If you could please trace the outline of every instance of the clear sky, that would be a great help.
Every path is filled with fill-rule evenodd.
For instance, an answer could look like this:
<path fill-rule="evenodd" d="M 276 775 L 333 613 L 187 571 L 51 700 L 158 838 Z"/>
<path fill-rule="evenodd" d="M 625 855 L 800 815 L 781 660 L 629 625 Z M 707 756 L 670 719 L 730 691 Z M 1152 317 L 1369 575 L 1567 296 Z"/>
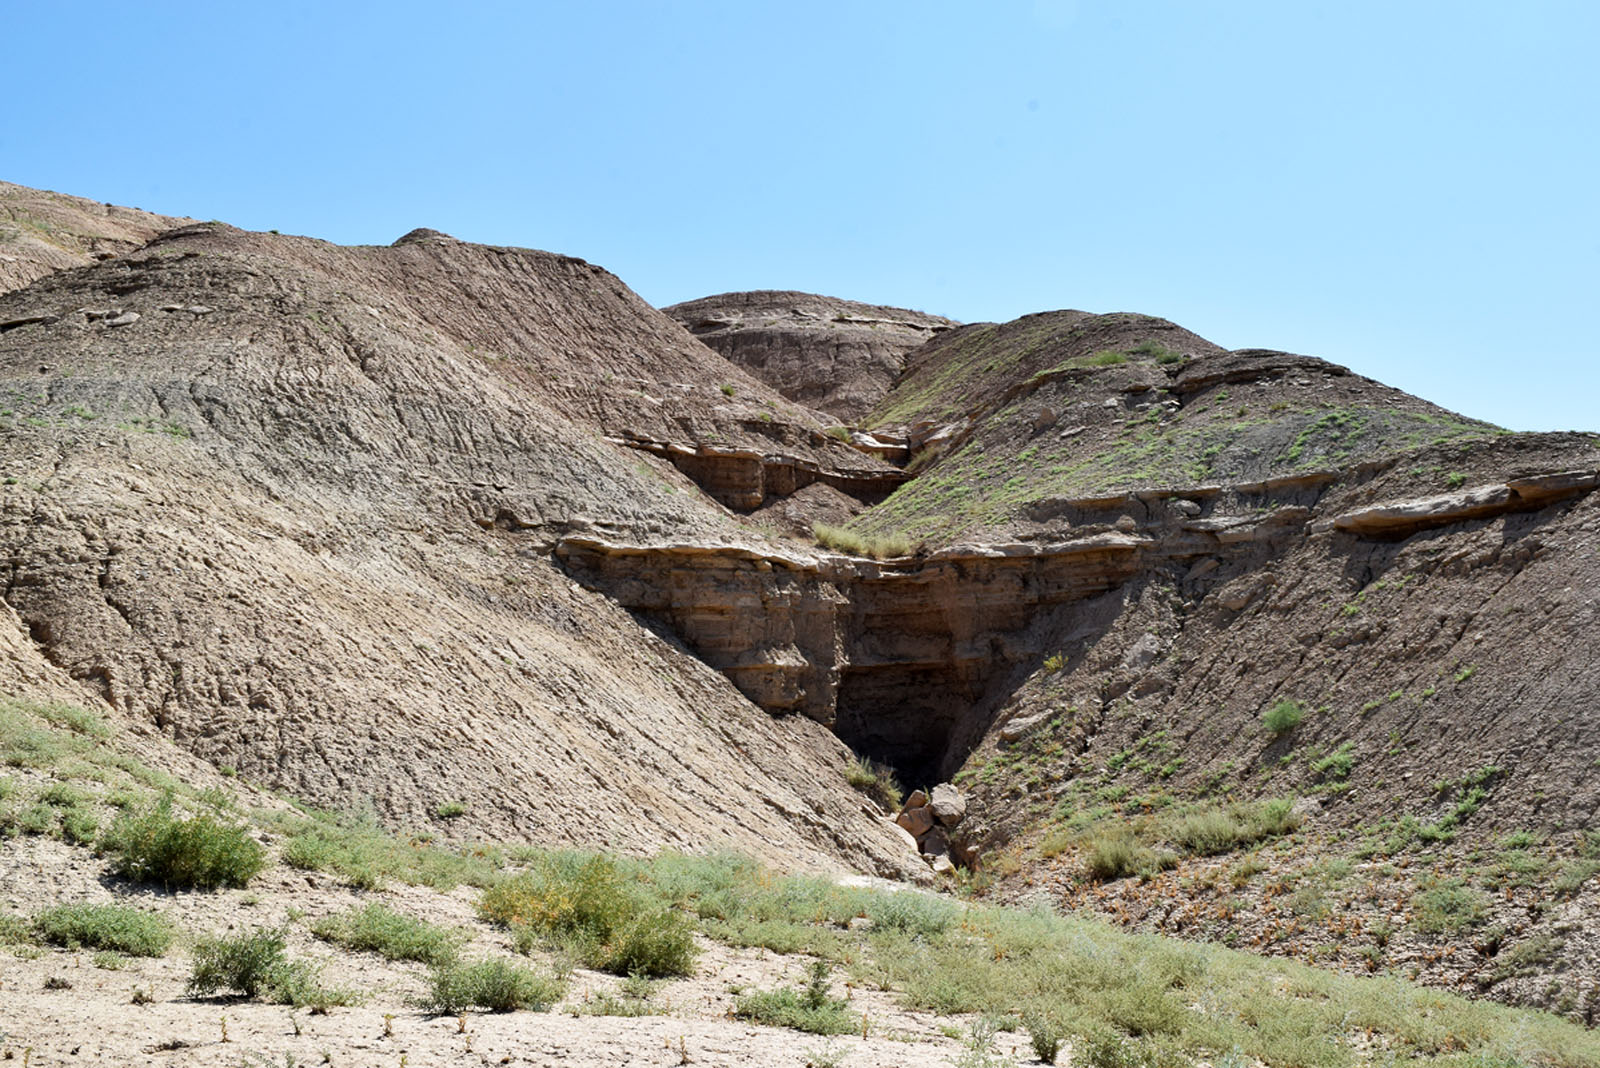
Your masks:
<path fill-rule="evenodd" d="M 1319 355 L 1466 413 L 1518 429 L 1599 429 L 1596 312 L 1600 310 L 1600 2 L 966 0 L 962 2 L 681 2 L 83 3 L 18 0 L 6 6 L 0 78 L 10 104 L 0 128 L 0 178 L 117 203 L 352 243 L 385 243 L 422 224 L 474 241 L 552 249 L 603 264 L 657 305 L 739 288 L 793 288 L 982 320 L 1062 307 L 1161 314 L 1227 347 L 1266 346 Z"/>

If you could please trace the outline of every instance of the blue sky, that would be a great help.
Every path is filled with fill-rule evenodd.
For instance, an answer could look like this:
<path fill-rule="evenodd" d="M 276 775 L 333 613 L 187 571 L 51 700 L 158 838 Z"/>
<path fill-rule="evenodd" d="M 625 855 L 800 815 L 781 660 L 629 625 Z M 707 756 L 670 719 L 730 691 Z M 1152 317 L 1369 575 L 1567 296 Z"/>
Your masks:
<path fill-rule="evenodd" d="M 1320 355 L 1468 414 L 1519 429 L 1600 429 L 1593 402 L 1600 349 L 1593 323 L 1600 269 L 1599 3 L 1113 2 L 1058 0 L 772 4 L 759 2 L 117 4 L 21 1 L 8 6 L 5 78 L 12 104 L 0 129 L 0 178 L 119 203 L 351 243 L 385 243 L 422 224 L 471 240 L 552 249 L 601 263 L 658 305 L 733 289 L 792 288 L 928 310 L 971 321 L 1064 307 L 1164 315 L 1227 347 L 1274 347 Z"/>

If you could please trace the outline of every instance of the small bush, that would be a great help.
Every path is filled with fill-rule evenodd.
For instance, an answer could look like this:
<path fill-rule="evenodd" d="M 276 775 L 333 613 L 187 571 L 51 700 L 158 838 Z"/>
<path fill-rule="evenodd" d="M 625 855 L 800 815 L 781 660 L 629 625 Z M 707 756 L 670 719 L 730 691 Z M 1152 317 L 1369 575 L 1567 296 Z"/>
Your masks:
<path fill-rule="evenodd" d="M 1310 770 L 1320 778 L 1341 781 L 1347 780 L 1354 766 L 1353 742 L 1346 741 L 1326 756 L 1314 761 L 1310 765 Z"/>
<path fill-rule="evenodd" d="M 162 916 L 123 906 L 82 904 L 57 906 L 39 915 L 35 921 L 39 935 L 47 942 L 72 948 L 81 947 L 143 957 L 164 956 L 175 935 L 173 925 Z"/>
<path fill-rule="evenodd" d="M 291 961 L 285 957 L 286 935 L 283 929 L 269 929 L 235 936 L 203 939 L 196 944 L 191 975 L 186 989 L 189 996 L 209 996 L 221 991 L 298 1007 L 309 1006 L 320 1009 L 355 1003 L 354 992 L 323 987 L 318 980 L 317 971 L 305 962 Z"/>
<path fill-rule="evenodd" d="M 120 874 L 137 881 L 159 883 L 168 887 L 211 889 L 222 886 L 242 887 L 267 865 L 264 848 L 251 839 L 243 826 L 221 822 L 207 812 L 183 819 L 174 815 L 170 793 L 151 809 L 118 817 L 100 843 L 101 850 L 118 854 L 113 868 Z"/>
<path fill-rule="evenodd" d="M 854 1033 L 861 1029 L 861 1017 L 847 1008 L 847 1001 L 829 996 L 830 967 L 824 960 L 811 963 L 805 986 L 750 994 L 738 998 L 734 1012 L 736 1017 L 771 1026 L 779 1026 L 821 1035 Z"/>
<path fill-rule="evenodd" d="M 454 962 L 465 938 L 463 934 L 396 912 L 379 902 L 340 915 L 324 917 L 313 924 L 312 929 L 317 936 L 352 949 L 376 952 L 390 960 L 412 960 L 439 967 Z"/>
<path fill-rule="evenodd" d="M 1110 881 L 1135 874 L 1150 867 L 1154 859 L 1150 851 L 1141 845 L 1131 831 L 1124 827 L 1114 826 L 1095 833 L 1089 838 L 1085 852 L 1085 866 L 1088 873 L 1098 881 Z"/>
<path fill-rule="evenodd" d="M 903 800 L 902 790 L 892 770 L 866 757 L 859 757 L 845 769 L 846 780 L 852 787 L 865 793 L 883 808 L 893 812 L 899 809 Z"/>
<path fill-rule="evenodd" d="M 478 909 L 485 919 L 505 925 L 518 935 L 519 950 L 532 945 L 532 936 L 543 936 L 569 947 L 590 966 L 625 976 L 636 972 L 648 976 L 682 975 L 691 972 L 696 952 L 691 927 L 684 918 L 647 897 L 641 886 L 628 882 L 611 859 L 570 854 L 552 854 L 540 859 L 534 869 L 486 889 Z"/>
<path fill-rule="evenodd" d="M 30 944 L 35 940 L 36 926 L 16 916 L 0 914 L 0 946 L 7 945 L 25 945 Z"/>
<path fill-rule="evenodd" d="M 1063 1030 L 1050 1017 L 1036 1013 L 1026 1013 L 1023 1017 L 1023 1024 L 1029 1035 L 1032 1048 L 1038 1060 L 1045 1064 L 1054 1064 L 1065 1036 Z"/>
<path fill-rule="evenodd" d="M 440 819 L 455 819 L 464 816 L 469 809 L 465 802 L 457 800 L 440 803 L 436 810 L 436 816 Z"/>
<path fill-rule="evenodd" d="M 222 989 L 253 997 L 267 990 L 286 964 L 284 953 L 286 941 L 282 930 L 264 930 L 232 937 L 203 939 L 196 945 L 193 967 L 187 990 L 190 995 L 211 995 Z"/>
<path fill-rule="evenodd" d="M 867 900 L 865 911 L 875 930 L 901 931 L 923 940 L 932 940 L 943 934 L 958 918 L 960 908 L 945 898 L 909 890 L 876 894 Z"/>
<path fill-rule="evenodd" d="M 1304 720 L 1305 708 L 1300 702 L 1285 699 L 1277 702 L 1268 708 L 1263 714 L 1262 719 L 1265 729 L 1274 736 L 1280 736 L 1294 729 Z"/>
<path fill-rule="evenodd" d="M 1288 833 L 1297 828 L 1300 821 L 1293 811 L 1293 803 L 1286 799 L 1274 799 L 1252 804 L 1238 803 L 1229 806 L 1192 810 L 1174 818 L 1167 827 L 1166 836 L 1173 844 L 1189 855 L 1219 855 L 1250 846 L 1264 839 Z"/>
<path fill-rule="evenodd" d="M 426 1007 L 438 1013 L 459 1013 L 469 1008 L 481 1008 L 498 1013 L 523 1009 L 542 1012 L 559 1000 L 565 992 L 565 982 L 553 976 L 545 975 L 503 959 L 492 959 L 469 964 L 455 964 L 435 969 L 431 977 L 430 994 L 425 1000 Z"/>
<path fill-rule="evenodd" d="M 1423 891 L 1415 899 L 1415 921 L 1418 928 L 1426 933 L 1435 934 L 1457 931 L 1483 922 L 1485 915 L 1485 905 L 1481 895 L 1458 880 L 1452 880 Z"/>

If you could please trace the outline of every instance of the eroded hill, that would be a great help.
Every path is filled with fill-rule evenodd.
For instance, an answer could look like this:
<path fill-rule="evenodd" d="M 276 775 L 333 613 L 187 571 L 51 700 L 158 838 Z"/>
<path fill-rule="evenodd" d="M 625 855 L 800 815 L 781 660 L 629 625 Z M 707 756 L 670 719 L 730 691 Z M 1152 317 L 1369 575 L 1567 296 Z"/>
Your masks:
<path fill-rule="evenodd" d="M 733 363 L 595 265 L 545 253 L 467 244 L 421 229 L 386 247 L 347 248 L 207 223 L 168 230 L 135 250 L 46 275 L 0 298 L 7 684 L 20 695 L 100 702 L 146 753 L 334 808 L 369 808 L 390 825 L 527 842 L 746 851 L 783 865 L 929 878 L 925 859 L 955 863 L 967 888 L 1094 909 L 1128 924 L 1539 1004 L 1591 1021 L 1600 1007 L 1596 926 L 1600 741 L 1586 705 L 1596 687 L 1600 454 L 1592 434 L 1506 434 L 1307 355 L 1220 348 L 1160 318 L 1067 311 L 958 327 L 937 317 L 792 294 L 727 295 L 669 309 Z M 846 780 L 855 755 L 893 765 L 908 786 L 960 785 L 965 815 L 913 841 Z"/>
<path fill-rule="evenodd" d="M 716 494 L 760 500 L 770 472 L 874 486 L 889 468 L 826 437 L 807 415 L 715 356 L 597 267 L 563 257 L 413 236 L 391 248 L 352 249 L 205 224 L 169 232 L 134 254 L 46 278 L 0 299 L 0 362 L 4 379 L 6 599 L 26 640 L 14 643 L 18 671 L 59 675 L 140 727 L 248 780 L 330 807 L 370 805 L 388 820 L 427 825 L 444 804 L 465 805 L 476 833 L 639 849 L 729 847 L 806 864 L 902 872 L 910 852 L 843 782 L 846 747 L 810 719 L 775 720 L 609 600 L 572 585 L 548 554 L 559 536 L 578 529 L 634 538 L 737 539 L 745 533 L 671 463 L 694 470 Z"/>

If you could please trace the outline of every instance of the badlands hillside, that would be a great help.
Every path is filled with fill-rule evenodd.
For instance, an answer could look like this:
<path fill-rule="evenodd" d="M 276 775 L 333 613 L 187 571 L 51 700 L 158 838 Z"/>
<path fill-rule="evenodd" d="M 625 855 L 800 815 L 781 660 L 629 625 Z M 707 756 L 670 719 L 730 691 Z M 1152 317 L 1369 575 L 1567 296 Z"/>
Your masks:
<path fill-rule="evenodd" d="M 724 294 L 657 311 L 602 268 L 568 257 L 412 231 L 388 247 L 343 247 L 0 186 L 0 504 L 7 569 L 0 623 L 5 880 L 30 1020 L 0 1022 L 66 1064 L 78 1014 L 116 1016 L 129 994 L 68 948 L 41 951 L 18 932 L 59 903 L 137 900 L 187 929 L 282 927 L 305 949 L 320 915 L 377 901 L 527 949 L 449 884 L 488 886 L 560 846 L 631 856 L 747 856 L 770 891 L 787 874 L 882 877 L 984 900 L 1074 912 L 1095 934 L 1037 932 L 993 960 L 1091 940 L 1106 979 L 1106 953 L 1151 962 L 1153 1017 L 1105 992 L 1093 1019 L 1060 1011 L 1073 1063 L 1357 1063 L 1402 1053 L 1428 1063 L 1600 1063 L 1587 1039 L 1499 1016 L 1418 1037 L 1416 1020 L 1469 1019 L 1406 983 L 1552 1011 L 1591 1028 L 1600 1009 L 1600 551 L 1600 441 L 1592 434 L 1517 434 L 1468 419 L 1309 355 L 1221 348 L 1161 318 L 1058 310 L 991 325 L 792 292 Z M 847 1063 L 938 1063 L 997 1009 L 1055 1013 L 983 993 L 905 993 L 952 963 L 936 941 L 916 941 L 917 976 L 896 974 L 871 938 L 987 929 L 933 897 L 936 924 L 860 900 L 801 907 L 782 889 L 791 937 L 710 906 L 689 876 L 637 869 L 671 909 L 698 912 L 705 965 L 676 998 L 713 1064 L 798 1054 L 763 1028 L 728 1024 L 733 987 L 799 973 L 738 954 L 804 951 L 835 962 L 892 1027 L 836 1054 Z M 165 788 L 184 812 L 220 807 L 278 860 L 233 898 L 137 890 L 117 812 L 139 812 Z M 1317 965 L 1239 985 L 1346 1006 L 1337 974 L 1380 976 L 1405 1025 L 1340 1008 L 1290 1044 L 1205 982 L 1187 950 L 1125 939 L 1115 926 Z M 163 1039 L 131 1024 L 91 1048 L 131 1063 L 238 1063 L 217 1037 Z M 169 956 L 133 975 L 164 1028 L 215 1026 Z M 615 1062 L 635 1039 L 608 1024 L 576 1029 L 530 1063 Z M 330 971 L 401 1006 L 419 981 L 339 962 Z M 656 1022 L 640 1064 L 690 1059 L 681 1028 Z M 379 851 L 360 863 L 310 852 L 337 828 Z M 272 1045 L 268 1017 L 240 1009 L 260 1049 L 303 1059 L 314 1045 Z M 437 854 L 471 871 L 432 882 L 415 865 Z M 341 1049 L 368 1040 L 326 1024 Z"/>

